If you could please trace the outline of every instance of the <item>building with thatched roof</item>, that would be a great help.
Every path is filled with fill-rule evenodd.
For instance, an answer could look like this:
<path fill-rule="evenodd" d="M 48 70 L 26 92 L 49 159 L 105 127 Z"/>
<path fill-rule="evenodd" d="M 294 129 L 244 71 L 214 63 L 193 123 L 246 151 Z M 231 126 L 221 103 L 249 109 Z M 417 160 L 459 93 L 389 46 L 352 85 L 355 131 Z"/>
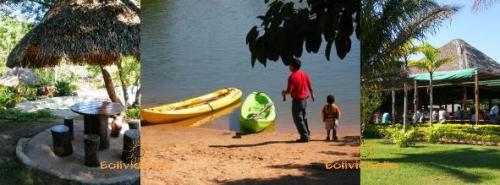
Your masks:
<path fill-rule="evenodd" d="M 119 101 L 115 93 L 110 74 L 103 66 L 116 64 L 122 56 L 134 56 L 138 59 L 140 54 L 139 47 L 140 36 L 139 31 L 140 21 L 138 13 L 139 9 L 138 2 L 133 0 L 61 0 L 46 13 L 40 23 L 27 33 L 20 41 L 11 52 L 8 57 L 7 62 L 7 67 L 27 67 L 32 68 L 49 67 L 59 65 L 62 60 L 65 60 L 72 64 L 81 65 L 87 64 L 100 66 L 108 93 L 112 101 Z"/>
<path fill-rule="evenodd" d="M 439 48 L 440 54 L 438 55 L 438 59 L 447 58 L 456 58 L 451 62 L 443 65 L 436 71 L 448 71 L 461 70 L 466 69 L 475 68 L 481 71 L 500 72 L 500 64 L 488 56 L 469 44 L 463 40 L 459 39 L 454 39 L 446 44 Z M 410 68 L 410 75 L 413 75 L 421 73 L 426 73 L 428 72 L 414 68 Z"/>
<path fill-rule="evenodd" d="M 432 107 L 429 104 L 429 72 L 410 67 L 409 76 L 414 83 L 409 91 L 408 103 L 413 111 L 422 107 L 430 109 L 438 107 L 443 107 L 453 112 L 458 104 L 464 108 L 470 107 L 474 109 L 477 116 L 479 109 L 484 110 L 490 109 L 495 104 L 494 100 L 500 100 L 500 64 L 480 51 L 464 41 L 460 39 L 455 39 L 439 48 L 438 59 L 449 58 L 454 58 L 454 60 L 441 66 L 433 73 L 434 89 L 433 95 L 434 99 Z M 403 102 L 397 100 L 403 100 L 403 89 L 391 89 L 385 92 L 387 92 L 381 107 L 383 111 L 393 110 L 395 115 L 401 114 L 404 111 L 399 111 L 403 106 Z M 400 120 L 402 116 L 395 117 Z"/>

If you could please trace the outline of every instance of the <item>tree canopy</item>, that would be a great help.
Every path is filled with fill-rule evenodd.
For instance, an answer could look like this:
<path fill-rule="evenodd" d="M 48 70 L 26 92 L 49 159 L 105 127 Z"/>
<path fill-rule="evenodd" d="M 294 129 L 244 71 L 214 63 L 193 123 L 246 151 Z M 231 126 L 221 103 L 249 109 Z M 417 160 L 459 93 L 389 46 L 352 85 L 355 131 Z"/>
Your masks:
<path fill-rule="evenodd" d="M 32 25 L 33 24 L 18 21 L 9 17 L 5 16 L 0 16 L 0 67 L 0 73 L 3 73 L 5 64 L 6 64 L 7 57 L 10 52 L 15 46 L 20 39 L 31 29 Z"/>
<path fill-rule="evenodd" d="M 19 14 L 24 14 L 28 18 L 32 18 L 36 22 L 40 21 L 45 13 L 60 0 L 0 0 L 0 15 L 15 18 L 19 16 Z"/>
<path fill-rule="evenodd" d="M 360 2 L 351 0 L 307 0 L 304 2 L 301 0 L 286 2 L 282 0 L 265 0 L 264 2 L 269 5 L 266 14 L 256 17 L 262 21 L 261 25 L 252 27 L 246 36 L 246 42 L 251 53 L 251 63 L 253 67 L 257 60 L 265 66 L 268 60 L 275 61 L 281 59 L 286 66 L 296 57 L 301 57 L 304 49 L 309 53 L 317 53 L 319 50 L 323 41 L 326 42 L 325 53 L 327 61 L 330 59 L 330 54 L 334 43 L 338 55 L 342 60 L 351 49 L 351 37 L 355 31 L 358 38 L 359 38 L 360 10 Z"/>

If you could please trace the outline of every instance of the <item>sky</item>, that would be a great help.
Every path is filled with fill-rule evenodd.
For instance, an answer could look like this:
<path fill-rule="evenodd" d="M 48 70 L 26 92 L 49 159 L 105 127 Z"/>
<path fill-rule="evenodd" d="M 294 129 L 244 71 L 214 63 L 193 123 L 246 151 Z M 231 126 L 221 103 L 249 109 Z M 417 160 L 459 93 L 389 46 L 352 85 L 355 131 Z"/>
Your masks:
<path fill-rule="evenodd" d="M 472 11 L 473 0 L 439 0 L 438 3 L 443 4 L 457 5 L 457 6 L 461 7 L 460 11 L 453 16 L 450 21 L 445 22 L 434 35 L 427 35 L 427 42 L 431 43 L 434 47 L 440 47 L 452 40 L 459 38 L 463 40 L 479 50 L 499 63 L 500 63 L 500 0 L 492 4 L 486 10 Z"/>

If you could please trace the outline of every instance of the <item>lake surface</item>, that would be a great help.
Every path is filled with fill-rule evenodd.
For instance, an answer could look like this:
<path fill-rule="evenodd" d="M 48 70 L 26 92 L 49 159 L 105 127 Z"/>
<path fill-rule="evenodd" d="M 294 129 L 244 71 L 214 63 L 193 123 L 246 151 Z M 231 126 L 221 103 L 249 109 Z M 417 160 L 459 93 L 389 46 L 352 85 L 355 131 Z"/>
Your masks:
<path fill-rule="evenodd" d="M 262 0 L 212 0 L 208 1 L 190 0 L 143 0 L 141 6 L 141 40 L 142 80 L 143 89 L 142 94 L 142 106 L 146 108 L 158 105 L 175 102 L 188 98 L 208 93 L 214 90 L 227 87 L 238 87 L 244 92 L 242 99 L 249 93 L 253 91 L 261 91 L 270 95 L 276 105 L 277 119 L 273 129 L 279 132 L 285 132 L 296 131 L 291 116 L 291 101 L 282 102 L 280 93 L 285 88 L 288 77 L 290 73 L 287 66 L 283 65 L 281 61 L 271 62 L 265 67 L 258 63 L 252 68 L 250 62 L 250 53 L 245 42 L 246 33 L 255 25 L 259 23 L 255 16 L 264 14 L 267 7 Z M 327 61 L 324 54 L 324 47 L 316 54 L 304 53 L 301 59 L 303 64 L 301 68 L 309 74 L 317 98 L 316 102 L 308 101 L 308 114 L 309 126 L 312 131 L 321 131 L 325 128 L 321 120 L 321 109 L 326 102 L 326 96 L 331 93 L 336 97 L 337 103 L 341 108 L 343 113 L 340 123 L 340 130 L 359 131 L 360 102 L 359 60 L 360 54 L 359 41 L 353 37 L 353 45 L 351 51 L 344 60 L 338 59 L 332 49 L 332 61 Z M 239 109 L 237 107 L 224 114 L 209 119 L 203 126 L 221 129 L 237 130 Z"/>

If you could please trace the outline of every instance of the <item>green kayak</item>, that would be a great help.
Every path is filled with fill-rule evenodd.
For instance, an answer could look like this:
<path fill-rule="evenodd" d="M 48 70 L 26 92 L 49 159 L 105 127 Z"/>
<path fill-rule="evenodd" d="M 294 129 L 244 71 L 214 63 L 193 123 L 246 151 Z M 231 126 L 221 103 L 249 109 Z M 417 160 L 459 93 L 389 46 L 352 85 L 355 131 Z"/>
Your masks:
<path fill-rule="evenodd" d="M 264 93 L 260 92 L 251 92 L 247 97 L 243 103 L 241 109 L 240 120 L 240 124 L 241 128 L 247 131 L 253 132 L 257 132 L 261 131 L 270 125 L 275 121 L 276 117 L 275 107 L 272 101 L 269 96 Z"/>

